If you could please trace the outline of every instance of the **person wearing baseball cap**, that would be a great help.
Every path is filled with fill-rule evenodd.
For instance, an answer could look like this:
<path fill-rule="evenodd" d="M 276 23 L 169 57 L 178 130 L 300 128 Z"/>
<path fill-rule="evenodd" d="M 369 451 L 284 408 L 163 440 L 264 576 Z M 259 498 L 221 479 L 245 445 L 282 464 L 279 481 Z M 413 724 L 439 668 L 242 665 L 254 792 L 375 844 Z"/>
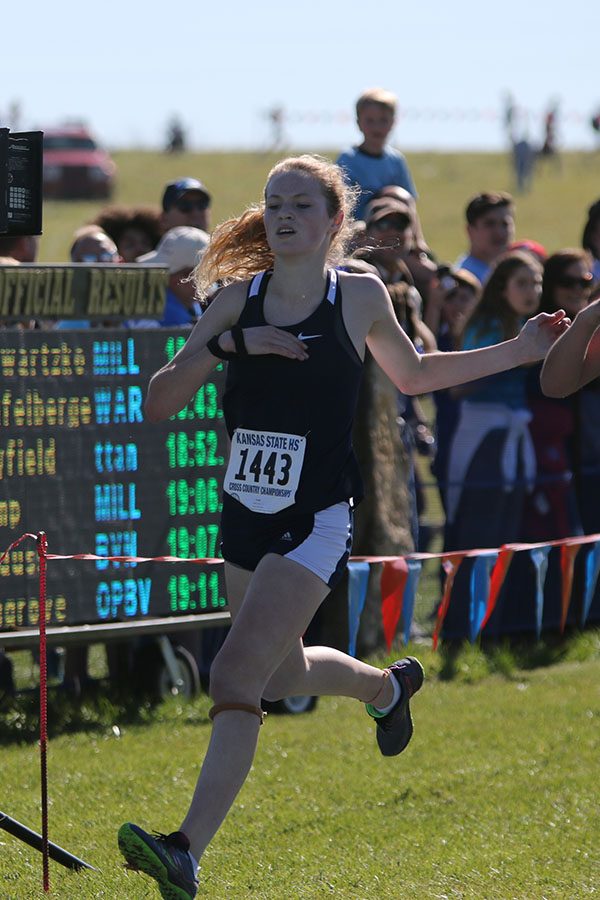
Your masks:
<path fill-rule="evenodd" d="M 415 204 L 409 194 L 395 185 L 382 190 L 379 195 L 370 200 L 365 209 L 365 217 L 368 239 L 375 237 L 376 243 L 391 243 L 395 247 L 394 256 L 399 252 L 413 279 L 415 286 L 425 302 L 437 268 L 429 254 L 423 248 L 427 246 L 423 240 Z M 404 193 L 411 199 L 404 199 Z"/>
<path fill-rule="evenodd" d="M 370 201 L 365 210 L 365 220 L 368 240 L 372 240 L 381 254 L 385 255 L 386 251 L 390 251 L 394 258 L 408 253 L 413 240 L 413 219 L 411 209 L 403 202 L 393 198 L 386 197 Z"/>
<path fill-rule="evenodd" d="M 168 269 L 169 275 L 164 313 L 160 324 L 164 326 L 187 325 L 192 324 L 201 312 L 199 304 L 195 299 L 195 288 L 189 276 L 200 260 L 209 242 L 209 235 L 199 228 L 188 226 L 180 226 L 171 229 L 162 237 L 156 249 L 137 258 L 137 263 L 159 265 Z"/>
<path fill-rule="evenodd" d="M 189 226 L 208 231 L 209 227 L 210 206 L 212 199 L 210 194 L 205 185 L 198 180 L 190 177 L 182 177 L 167 184 L 163 192 L 161 222 L 164 232 L 179 226 Z"/>

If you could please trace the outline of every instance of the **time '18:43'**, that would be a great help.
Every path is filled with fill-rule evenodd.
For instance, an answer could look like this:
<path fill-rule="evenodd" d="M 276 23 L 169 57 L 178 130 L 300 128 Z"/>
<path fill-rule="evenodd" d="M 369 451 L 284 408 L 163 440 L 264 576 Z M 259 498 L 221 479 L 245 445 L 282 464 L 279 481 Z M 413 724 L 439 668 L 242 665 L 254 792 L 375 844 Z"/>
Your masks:
<path fill-rule="evenodd" d="M 218 404 L 218 391 L 216 386 L 213 382 L 208 382 L 199 389 L 189 403 L 171 417 L 174 420 L 213 419 L 223 419 L 223 411 Z"/>

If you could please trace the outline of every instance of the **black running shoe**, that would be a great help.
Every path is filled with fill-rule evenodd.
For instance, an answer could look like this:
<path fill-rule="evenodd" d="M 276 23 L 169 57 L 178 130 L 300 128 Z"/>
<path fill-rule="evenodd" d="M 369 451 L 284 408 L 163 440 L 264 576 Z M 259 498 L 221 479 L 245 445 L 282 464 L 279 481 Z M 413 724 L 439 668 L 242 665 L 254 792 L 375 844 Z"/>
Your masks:
<path fill-rule="evenodd" d="M 413 657 L 407 657 L 393 663 L 390 667 L 390 677 L 396 678 L 401 688 L 401 695 L 395 707 L 384 716 L 376 718 L 377 726 L 377 740 L 381 753 L 385 756 L 395 756 L 402 752 L 408 744 L 412 736 L 413 726 L 409 705 L 410 698 L 421 688 L 424 678 L 424 671 L 419 661 Z"/>
<path fill-rule="evenodd" d="M 157 833 L 150 835 L 134 824 L 126 823 L 119 828 L 118 837 L 119 847 L 130 868 L 140 871 L 155 879 L 159 887 L 161 895 L 166 900 L 187 900 L 196 896 L 198 885 L 195 875 L 195 865 L 189 850 L 189 839 L 181 832 L 175 832 L 168 835 Z"/>

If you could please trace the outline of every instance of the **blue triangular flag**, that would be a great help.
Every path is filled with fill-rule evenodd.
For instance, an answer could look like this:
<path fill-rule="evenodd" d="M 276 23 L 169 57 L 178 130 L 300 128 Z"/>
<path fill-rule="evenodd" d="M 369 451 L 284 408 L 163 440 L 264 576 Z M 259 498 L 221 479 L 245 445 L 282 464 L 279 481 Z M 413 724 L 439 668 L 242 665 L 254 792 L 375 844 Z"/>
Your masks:
<path fill-rule="evenodd" d="M 584 627 L 591 606 L 598 577 L 600 570 L 600 542 L 595 542 L 590 548 L 585 561 L 585 589 L 581 620 L 581 626 Z"/>
<path fill-rule="evenodd" d="M 416 592 L 422 567 L 422 561 L 415 559 L 407 559 L 408 574 L 404 590 L 402 611 L 404 628 L 403 635 L 404 643 L 407 644 L 410 638 L 410 631 L 412 622 Z"/>
<path fill-rule="evenodd" d="M 498 556 L 497 551 L 475 557 L 470 579 L 470 608 L 469 612 L 470 640 L 474 642 L 481 629 L 487 607 L 490 585 L 490 574 Z"/>
<path fill-rule="evenodd" d="M 356 645 L 361 615 L 365 604 L 370 570 L 370 565 L 366 562 L 348 562 L 348 603 L 349 639 L 348 652 L 350 656 L 356 657 Z"/>
<path fill-rule="evenodd" d="M 536 620 L 536 634 L 538 640 L 540 638 L 542 626 L 544 601 L 544 587 L 548 565 L 548 557 L 551 547 L 549 545 L 541 547 L 534 548 L 529 551 L 536 570 L 536 598 L 535 602 Z"/>

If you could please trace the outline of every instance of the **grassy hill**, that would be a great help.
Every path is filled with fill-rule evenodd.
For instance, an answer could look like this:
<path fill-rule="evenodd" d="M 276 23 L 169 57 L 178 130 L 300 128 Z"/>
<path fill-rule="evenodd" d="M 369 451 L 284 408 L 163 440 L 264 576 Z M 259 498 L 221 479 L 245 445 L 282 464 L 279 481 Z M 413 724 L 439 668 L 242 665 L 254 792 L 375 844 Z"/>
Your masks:
<path fill-rule="evenodd" d="M 240 211 L 248 204 L 260 198 L 267 173 L 279 156 L 259 153 L 184 154 L 176 157 L 156 152 L 127 151 L 117 153 L 118 181 L 114 202 L 129 204 L 159 204 L 164 183 L 181 175 L 199 177 L 213 193 L 213 224 Z M 469 196 L 486 189 L 513 190 L 513 179 L 508 156 L 500 154 L 450 154 L 417 153 L 407 155 L 419 192 L 419 209 L 425 232 L 432 248 L 441 260 L 453 260 L 464 247 L 464 209 Z M 592 153 L 571 153 L 563 156 L 559 167 L 547 162 L 539 166 L 530 194 L 517 197 L 517 237 L 538 239 L 551 251 L 567 246 L 579 245 L 587 208 L 600 194 L 600 156 Z M 104 203 L 46 202 L 44 210 L 44 234 L 41 241 L 40 261 L 66 261 L 72 232 L 96 215 Z M 334 151 L 323 151 L 325 155 L 334 158 Z"/>

